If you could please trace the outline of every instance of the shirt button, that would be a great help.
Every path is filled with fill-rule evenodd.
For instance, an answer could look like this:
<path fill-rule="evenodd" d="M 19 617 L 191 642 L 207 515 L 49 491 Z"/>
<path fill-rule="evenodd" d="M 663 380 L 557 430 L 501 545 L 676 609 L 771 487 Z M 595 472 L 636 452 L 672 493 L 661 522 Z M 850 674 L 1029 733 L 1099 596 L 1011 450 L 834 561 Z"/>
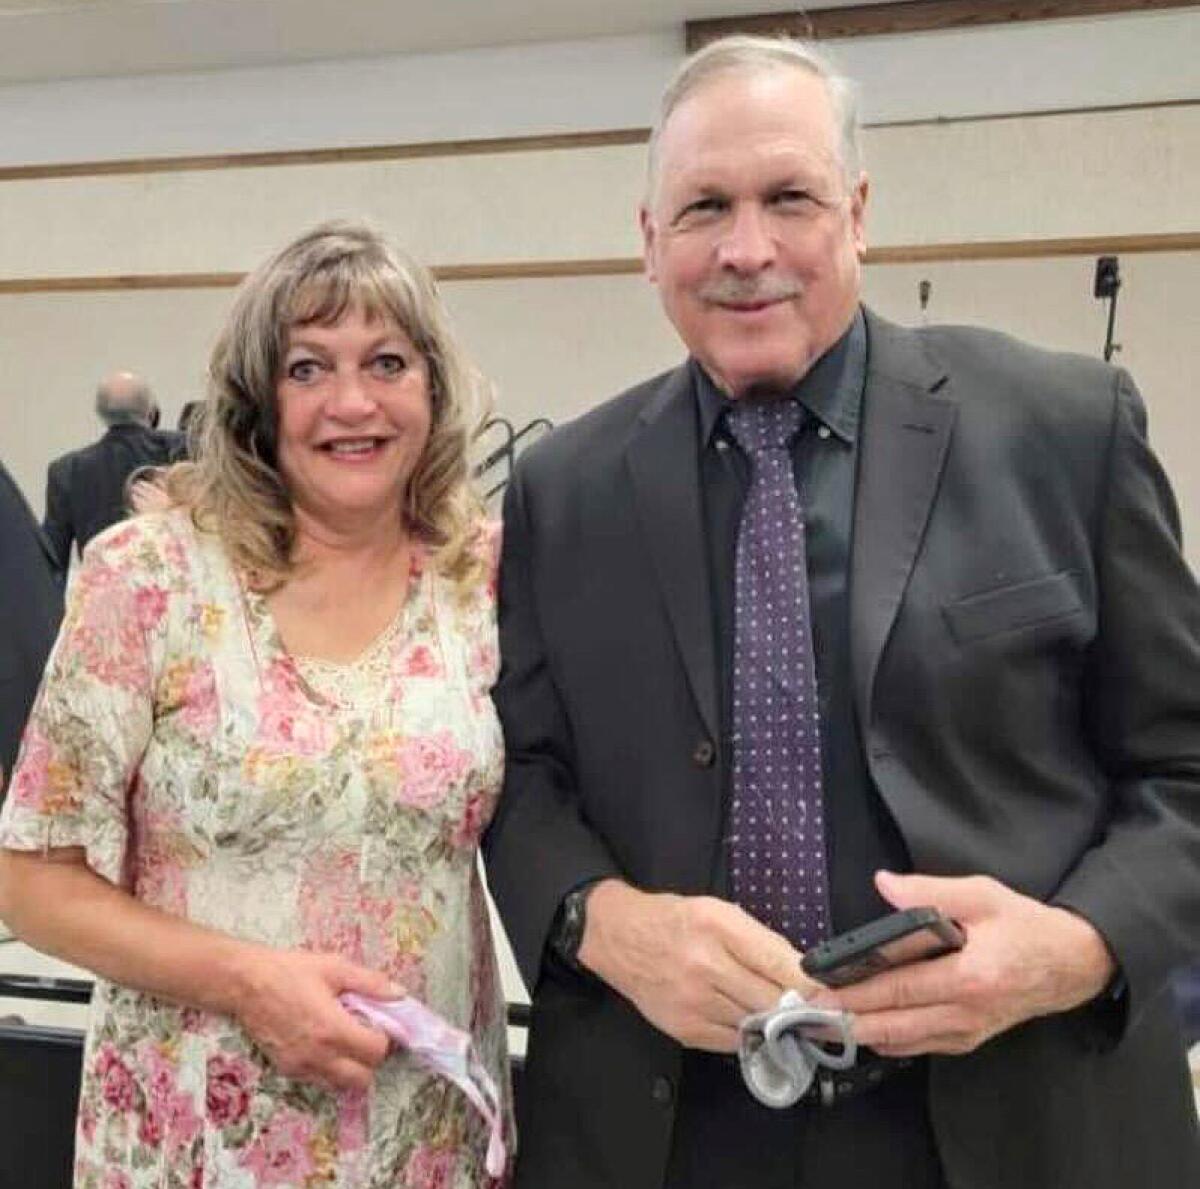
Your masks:
<path fill-rule="evenodd" d="M 826 425 L 820 425 L 817 430 L 817 436 L 823 440 L 828 439 L 831 431 Z"/>
<path fill-rule="evenodd" d="M 693 762 L 700 767 L 711 767 L 715 758 L 715 748 L 710 740 L 702 740 L 696 745 L 692 754 Z"/>
<path fill-rule="evenodd" d="M 658 1104 L 664 1106 L 671 1105 L 674 1095 L 674 1090 L 671 1080 L 662 1074 L 653 1079 L 651 1092 L 653 1100 Z"/>

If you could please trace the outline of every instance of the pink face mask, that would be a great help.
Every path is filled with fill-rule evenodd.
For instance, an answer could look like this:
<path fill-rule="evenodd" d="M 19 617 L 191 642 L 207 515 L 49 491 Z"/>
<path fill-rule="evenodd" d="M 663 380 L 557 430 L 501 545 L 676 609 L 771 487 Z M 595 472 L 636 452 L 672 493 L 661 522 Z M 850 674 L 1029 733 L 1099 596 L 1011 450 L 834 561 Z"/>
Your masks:
<path fill-rule="evenodd" d="M 385 1001 L 346 992 L 340 996 L 341 1003 L 349 1010 L 385 1033 L 395 1046 L 407 1049 L 419 1064 L 458 1086 L 487 1123 L 490 1133 L 486 1157 L 486 1168 L 489 1175 L 497 1179 L 504 1172 L 506 1160 L 501 1103 L 495 1082 L 476 1054 L 469 1035 L 446 1022 L 442 1017 L 418 1001 L 408 997 Z"/>

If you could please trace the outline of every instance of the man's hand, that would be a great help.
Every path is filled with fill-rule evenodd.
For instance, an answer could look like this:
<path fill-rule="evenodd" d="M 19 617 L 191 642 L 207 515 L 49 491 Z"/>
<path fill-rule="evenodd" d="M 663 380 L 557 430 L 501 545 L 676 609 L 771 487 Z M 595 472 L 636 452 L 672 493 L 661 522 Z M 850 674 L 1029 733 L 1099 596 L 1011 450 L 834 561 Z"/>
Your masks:
<path fill-rule="evenodd" d="M 772 1007 L 787 988 L 811 995 L 818 988 L 800 969 L 800 956 L 786 939 L 762 925 L 733 904 L 710 897 L 644 893 L 616 879 L 602 881 L 589 895 L 586 931 L 578 954 L 581 963 L 632 1002 L 650 1023 L 688 1047 L 720 1052 L 736 1052 L 738 1041 L 737 1025 L 746 1014 Z"/>
<path fill-rule="evenodd" d="M 1019 894 L 988 877 L 940 878 L 879 872 L 875 881 L 882 896 L 898 909 L 930 905 L 962 926 L 967 938 L 964 949 L 930 961 L 918 962 L 876 975 L 858 984 L 819 994 L 819 1005 L 840 1007 L 856 1014 L 854 1032 L 858 1042 L 888 1056 L 901 1057 L 929 1053 L 959 1054 L 972 1051 L 993 1036 L 1030 1018 L 1068 1010 L 1098 996 L 1116 972 L 1115 961 L 1098 931 L 1082 917 Z"/>

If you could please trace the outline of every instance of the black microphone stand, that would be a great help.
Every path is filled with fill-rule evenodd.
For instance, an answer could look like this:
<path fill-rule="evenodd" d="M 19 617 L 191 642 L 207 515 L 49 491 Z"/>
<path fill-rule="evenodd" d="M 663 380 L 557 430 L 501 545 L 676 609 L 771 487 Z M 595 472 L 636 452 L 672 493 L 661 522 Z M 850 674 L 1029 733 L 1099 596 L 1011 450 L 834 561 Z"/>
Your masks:
<path fill-rule="evenodd" d="M 1121 349 L 1120 344 L 1114 343 L 1115 318 L 1118 292 L 1121 285 L 1118 256 L 1102 256 L 1097 259 L 1094 283 L 1094 295 L 1096 299 L 1109 301 L 1109 308 L 1106 338 L 1103 350 L 1103 359 L 1109 363 L 1113 354 Z"/>

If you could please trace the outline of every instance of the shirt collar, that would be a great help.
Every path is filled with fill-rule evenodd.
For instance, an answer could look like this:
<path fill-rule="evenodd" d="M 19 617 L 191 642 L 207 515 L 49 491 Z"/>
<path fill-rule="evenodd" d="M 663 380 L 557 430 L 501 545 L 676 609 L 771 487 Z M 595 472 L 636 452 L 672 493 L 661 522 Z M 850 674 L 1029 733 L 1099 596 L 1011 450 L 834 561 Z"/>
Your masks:
<path fill-rule="evenodd" d="M 819 424 L 824 425 L 847 445 L 856 441 L 866 369 L 867 343 L 865 321 L 861 305 L 844 335 L 819 358 L 789 392 L 789 398 L 797 400 Z M 709 445 L 725 410 L 732 402 L 719 389 L 697 361 L 693 357 L 690 362 L 699 409 L 701 441 L 705 448 Z"/>

